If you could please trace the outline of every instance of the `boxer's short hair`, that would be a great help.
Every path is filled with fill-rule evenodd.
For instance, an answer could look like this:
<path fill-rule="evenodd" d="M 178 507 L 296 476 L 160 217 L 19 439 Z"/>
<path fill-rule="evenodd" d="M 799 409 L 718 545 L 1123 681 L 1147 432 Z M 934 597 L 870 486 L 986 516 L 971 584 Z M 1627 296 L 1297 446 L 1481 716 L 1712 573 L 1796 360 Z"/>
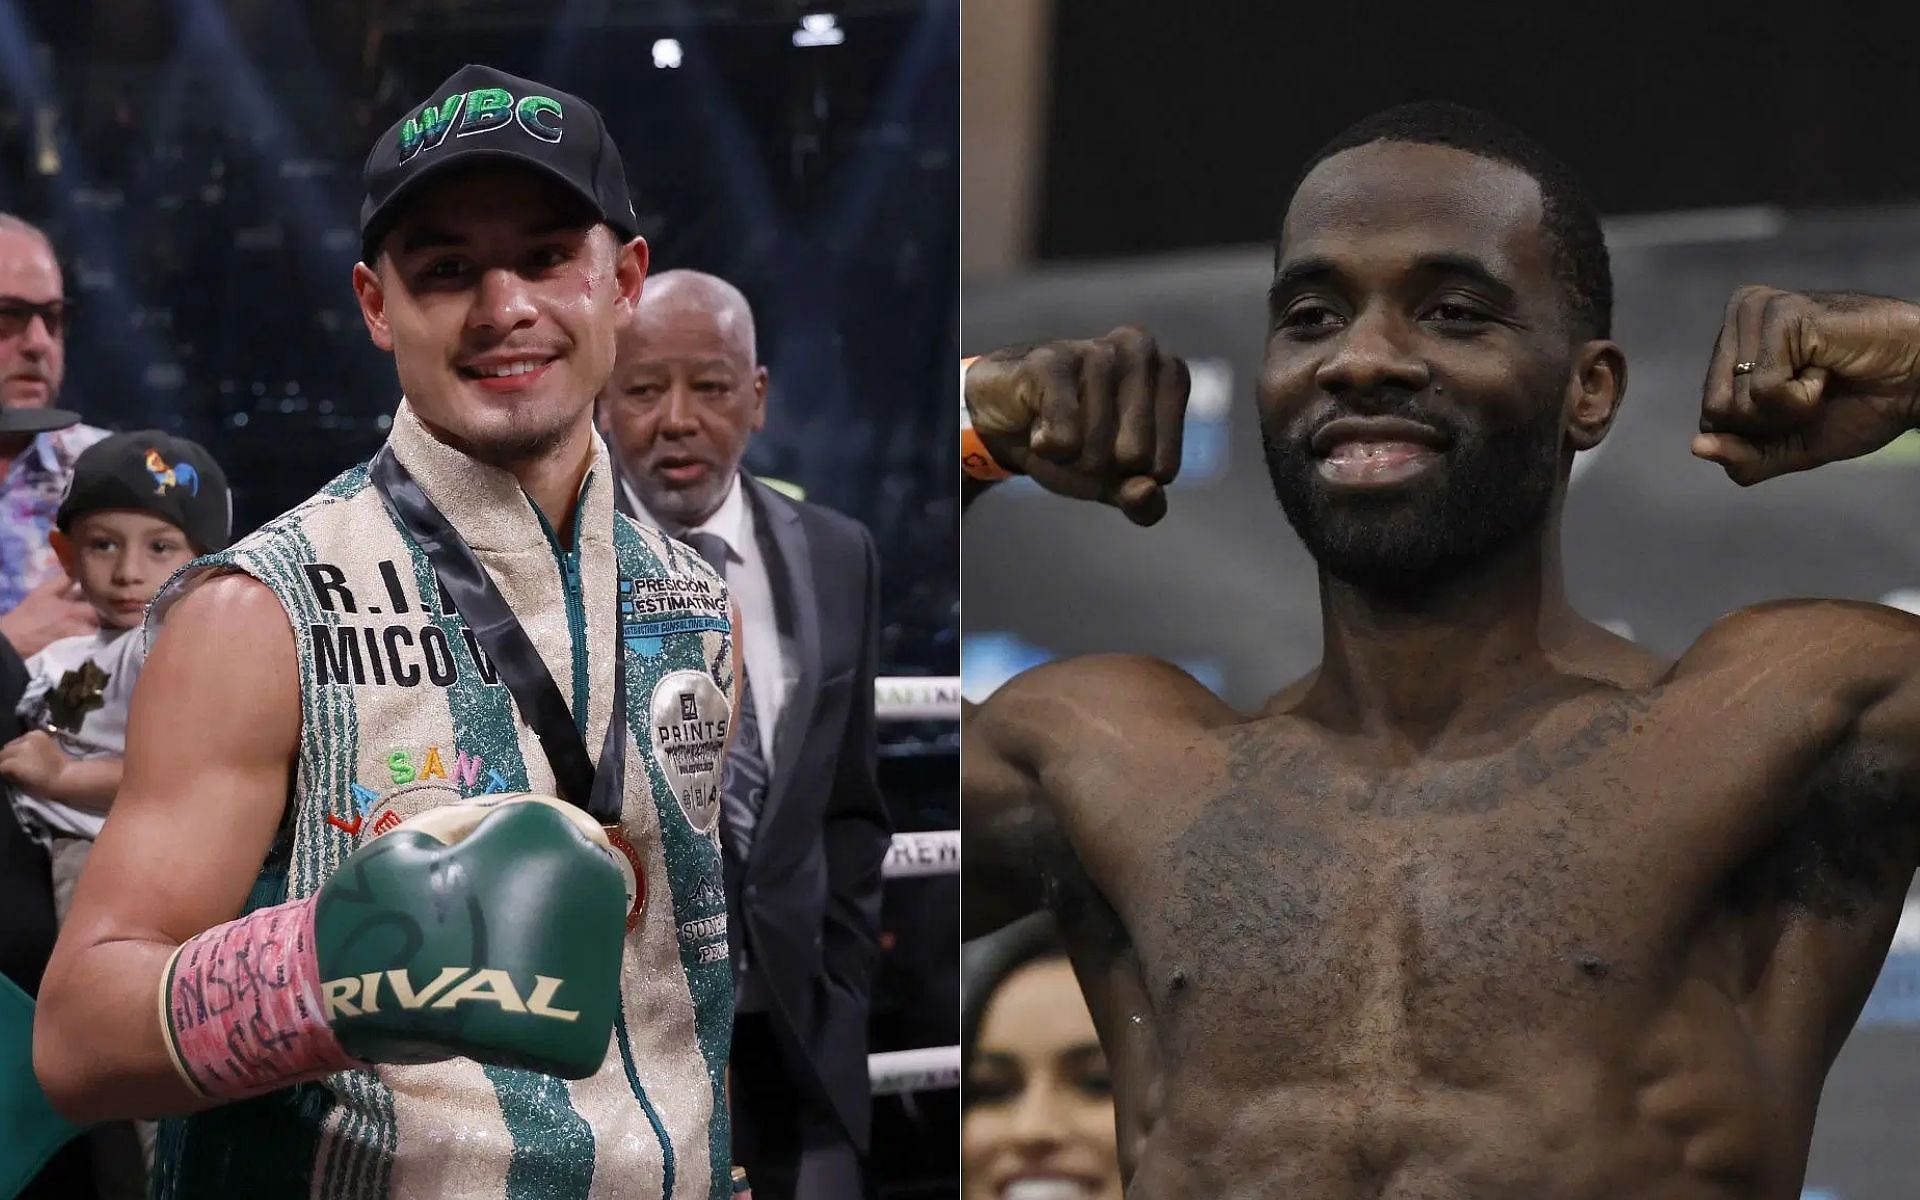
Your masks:
<path fill-rule="evenodd" d="M 1584 188 L 1568 167 L 1536 141 L 1507 122 L 1479 110 L 1444 102 L 1419 102 L 1382 110 L 1347 127 L 1308 159 L 1293 184 L 1288 203 L 1308 174 L 1321 162 L 1348 149 L 1383 141 L 1446 146 L 1518 169 L 1534 180 L 1541 191 L 1544 230 L 1548 240 L 1554 276 L 1568 313 L 1583 338 L 1610 337 L 1613 293 L 1609 258 L 1597 213 Z"/>

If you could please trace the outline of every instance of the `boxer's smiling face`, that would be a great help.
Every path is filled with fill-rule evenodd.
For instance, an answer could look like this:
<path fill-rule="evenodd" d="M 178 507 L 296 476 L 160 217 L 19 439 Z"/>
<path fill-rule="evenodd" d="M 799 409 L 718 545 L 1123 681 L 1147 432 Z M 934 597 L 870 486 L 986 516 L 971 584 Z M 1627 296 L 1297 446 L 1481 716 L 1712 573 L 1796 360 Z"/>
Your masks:
<path fill-rule="evenodd" d="M 441 436 L 482 460 L 503 466 L 538 458 L 590 419 L 592 401 L 613 365 L 615 328 L 629 315 L 644 272 L 644 242 L 622 248 L 615 236 L 559 186 L 523 169 L 490 166 L 460 171 L 434 181 L 407 206 L 385 239 L 377 272 L 356 267 L 355 285 L 376 344 L 393 352 L 401 385 L 417 415 Z"/>
<path fill-rule="evenodd" d="M 1295 195 L 1283 227 L 1269 306 L 1269 332 L 1259 394 L 1262 435 L 1272 481 L 1287 516 L 1319 563 L 1337 577 L 1364 585 L 1407 587 L 1444 577 L 1539 527 L 1552 510 L 1563 473 L 1563 413 L 1581 344 L 1555 276 L 1538 184 L 1520 169 L 1447 147 L 1381 141 L 1337 153 L 1311 170 Z"/>

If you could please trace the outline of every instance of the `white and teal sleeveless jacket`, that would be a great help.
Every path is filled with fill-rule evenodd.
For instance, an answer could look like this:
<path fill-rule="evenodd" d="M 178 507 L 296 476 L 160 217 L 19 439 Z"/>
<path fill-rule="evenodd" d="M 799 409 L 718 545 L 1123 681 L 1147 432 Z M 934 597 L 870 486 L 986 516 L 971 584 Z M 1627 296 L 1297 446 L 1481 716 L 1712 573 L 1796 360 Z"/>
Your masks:
<path fill-rule="evenodd" d="M 628 734 L 621 830 L 647 880 L 647 900 L 624 941 L 620 1016 L 602 1069 L 580 1082 L 453 1059 L 440 1064 L 355 1070 L 164 1125 L 153 1194 L 163 1200 L 209 1197 L 310 1197 L 314 1200 L 614 1200 L 716 1200 L 729 1194 L 730 1147 L 723 1090 L 733 1007 L 718 829 L 719 759 L 734 683 L 726 585 L 692 551 L 614 512 L 615 477 L 598 437 L 567 550 L 512 478 L 433 439 L 403 402 L 389 439 L 394 453 L 486 567 L 571 706 L 591 755 L 599 756 L 612 707 L 614 669 L 626 671 Z M 280 834 L 249 903 L 257 906 L 310 896 L 357 846 L 421 804 L 497 791 L 555 792 L 548 760 L 482 648 L 441 592 L 428 560 L 390 516 L 361 466 L 225 552 L 199 561 L 161 593 L 152 618 L 210 572 L 241 571 L 269 586 L 285 608 L 298 650 L 303 721 L 296 779 Z"/>

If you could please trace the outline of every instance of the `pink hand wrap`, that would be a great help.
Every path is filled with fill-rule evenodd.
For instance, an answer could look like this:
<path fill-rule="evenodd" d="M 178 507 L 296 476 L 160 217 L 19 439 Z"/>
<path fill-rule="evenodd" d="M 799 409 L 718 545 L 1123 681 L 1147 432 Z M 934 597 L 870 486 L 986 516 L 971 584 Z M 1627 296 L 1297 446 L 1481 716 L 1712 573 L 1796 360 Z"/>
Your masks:
<path fill-rule="evenodd" d="M 175 1067 L 190 1086 L 204 1096 L 238 1100 L 364 1065 L 346 1054 L 326 1020 L 313 929 L 316 897 L 259 910 L 201 933 L 183 944 L 170 960 L 160 991 L 161 1018 Z"/>

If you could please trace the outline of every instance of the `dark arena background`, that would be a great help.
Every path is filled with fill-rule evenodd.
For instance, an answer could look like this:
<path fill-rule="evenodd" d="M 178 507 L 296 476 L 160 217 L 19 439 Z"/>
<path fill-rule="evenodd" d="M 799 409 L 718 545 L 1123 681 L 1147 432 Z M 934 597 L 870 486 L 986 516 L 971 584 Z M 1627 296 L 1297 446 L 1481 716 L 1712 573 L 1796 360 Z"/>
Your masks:
<path fill-rule="evenodd" d="M 70 0 L 0 0 L 0 208 L 44 225 L 61 256 L 74 317 L 62 405 L 112 429 L 159 427 L 205 443 L 232 477 L 237 533 L 251 530 L 379 447 L 399 394 L 389 358 L 370 344 L 348 282 L 357 254 L 361 164 L 374 136 L 462 63 L 481 62 L 554 84 L 594 102 L 619 144 L 656 270 L 689 266 L 731 279 L 751 300 L 771 384 L 767 426 L 750 447 L 748 469 L 866 522 L 879 544 L 883 581 L 881 781 L 899 831 L 955 829 L 957 733 L 950 714 L 958 665 L 954 414 L 958 316 L 958 0 L 850 0 L 812 7 L 780 0 Z M 883 1198 L 953 1196 L 957 1181 L 955 1092 L 957 888 L 950 837 L 895 845 L 911 876 L 889 882 L 872 1032 L 875 1052 L 921 1051 L 876 1099 L 875 1166 Z"/>
<path fill-rule="evenodd" d="M 1438 98 L 1486 108 L 1519 125 L 1572 165 L 1606 216 L 1616 285 L 1615 334 L 1630 360 L 1627 406 L 1608 441 L 1577 464 L 1565 522 L 1567 585 L 1577 608 L 1670 655 L 1727 610 L 1772 598 L 1830 595 L 1920 609 L 1920 433 L 1860 460 L 1742 490 L 1688 453 L 1710 351 L 1729 295 L 1740 284 L 1868 291 L 1920 300 L 1920 161 L 1911 131 L 1920 112 L 1919 17 L 1910 6 L 1835 4 L 1810 25 L 1804 8 L 1771 0 L 1740 4 L 1328 5 L 1230 3 L 1175 11 L 1149 0 L 968 0 L 964 55 L 963 351 L 1103 333 L 1121 323 L 1139 323 L 1194 366 L 1183 472 L 1161 525 L 1140 531 L 1113 511 L 1010 486 L 982 500 L 965 524 L 965 692 L 977 701 L 1018 670 L 1056 656 L 1133 651 L 1175 660 L 1245 711 L 1317 661 L 1320 636 L 1314 566 L 1280 514 L 1262 461 L 1251 400 L 1265 329 L 1272 240 L 1293 179 L 1308 156 L 1352 120 L 1401 102 Z M 1912 1200 L 1920 1191 L 1920 900 L 1913 894 L 1884 971 L 1826 1084 L 1806 1184 L 1806 1200 Z"/>

